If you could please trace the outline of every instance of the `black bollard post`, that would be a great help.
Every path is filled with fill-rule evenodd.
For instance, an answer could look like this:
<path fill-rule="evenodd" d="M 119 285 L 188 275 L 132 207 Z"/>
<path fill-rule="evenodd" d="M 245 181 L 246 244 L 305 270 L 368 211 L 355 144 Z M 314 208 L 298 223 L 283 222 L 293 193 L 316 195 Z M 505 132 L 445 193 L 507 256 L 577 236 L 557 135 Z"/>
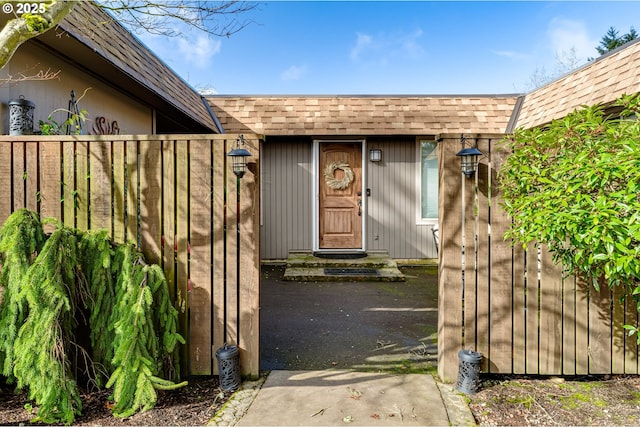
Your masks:
<path fill-rule="evenodd" d="M 232 345 L 228 346 L 225 342 L 224 346 L 218 349 L 215 354 L 218 361 L 219 377 L 222 390 L 227 391 L 234 391 L 238 389 L 241 383 L 239 356 L 239 351 L 237 346 Z"/>
<path fill-rule="evenodd" d="M 459 351 L 458 355 L 459 357 L 459 368 L 458 379 L 456 387 L 457 390 L 466 394 L 472 394 L 477 392 L 480 384 L 479 376 L 480 368 L 480 363 L 482 359 L 482 354 L 471 350 L 466 350 L 464 349 Z"/>

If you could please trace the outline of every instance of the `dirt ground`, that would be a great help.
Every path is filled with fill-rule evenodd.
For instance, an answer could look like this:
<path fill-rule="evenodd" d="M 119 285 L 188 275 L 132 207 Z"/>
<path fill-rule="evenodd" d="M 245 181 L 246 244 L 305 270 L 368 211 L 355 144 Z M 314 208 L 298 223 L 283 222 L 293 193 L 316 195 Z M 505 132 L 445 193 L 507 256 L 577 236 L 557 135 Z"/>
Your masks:
<path fill-rule="evenodd" d="M 613 377 L 593 377 L 572 379 L 552 378 L 521 378 L 497 377 L 484 381 L 478 393 L 469 396 L 469 405 L 479 426 L 568 426 L 572 425 L 607 426 L 627 426 L 640 424 L 640 376 L 615 376 Z"/>
<path fill-rule="evenodd" d="M 172 391 L 159 391 L 157 406 L 150 410 L 125 419 L 113 417 L 108 407 L 109 390 L 90 393 L 84 393 L 82 397 L 83 407 L 83 414 L 76 418 L 74 425 L 131 426 L 202 426 L 207 424 L 228 399 L 231 393 L 225 393 L 220 389 L 217 377 L 197 377 L 189 379 L 188 386 Z M 15 394 L 13 386 L 7 386 L 0 380 L 0 425 L 4 426 L 15 425 L 28 425 L 34 416 L 24 408 L 28 401 L 26 393 Z"/>
<path fill-rule="evenodd" d="M 556 378 L 530 378 L 496 377 L 484 380 L 477 394 L 467 395 L 470 408 L 479 426 L 565 426 L 578 425 L 601 426 L 624 426 L 640 424 L 640 376 L 616 376 L 611 378 L 582 378 L 575 380 Z M 152 425 L 159 426 L 204 426 L 228 400 L 230 393 L 222 393 L 216 377 L 193 378 L 187 387 L 171 392 L 160 392 L 157 408 L 124 419 L 114 418 L 108 410 L 108 391 L 83 394 L 83 415 L 77 418 L 75 425 L 132 426 Z M 25 393 L 14 395 L 13 388 L 0 383 L 0 425 L 28 425 L 32 416 L 24 407 L 28 400 Z"/>

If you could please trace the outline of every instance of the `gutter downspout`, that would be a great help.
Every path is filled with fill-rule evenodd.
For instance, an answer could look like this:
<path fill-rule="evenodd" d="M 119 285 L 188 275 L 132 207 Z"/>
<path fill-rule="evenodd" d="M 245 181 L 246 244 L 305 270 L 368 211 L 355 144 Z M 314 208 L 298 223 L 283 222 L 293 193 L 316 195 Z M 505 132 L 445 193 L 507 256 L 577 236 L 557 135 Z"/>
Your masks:
<path fill-rule="evenodd" d="M 514 130 L 516 126 L 522 106 L 524 102 L 526 95 L 520 95 L 517 99 L 513 110 L 505 131 L 506 134 L 511 134 Z"/>
<path fill-rule="evenodd" d="M 205 97 L 201 95 L 201 99 L 204 105 L 211 117 L 217 129 L 220 134 L 225 134 L 226 132 L 223 127 L 217 116 L 215 114 L 211 108 Z"/>

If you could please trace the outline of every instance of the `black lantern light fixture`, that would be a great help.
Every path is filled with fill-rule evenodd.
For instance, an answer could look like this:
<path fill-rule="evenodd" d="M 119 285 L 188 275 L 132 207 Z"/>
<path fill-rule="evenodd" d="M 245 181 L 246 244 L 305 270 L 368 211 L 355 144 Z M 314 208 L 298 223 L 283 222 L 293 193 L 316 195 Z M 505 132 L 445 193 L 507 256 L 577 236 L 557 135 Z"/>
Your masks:
<path fill-rule="evenodd" d="M 243 148 L 245 144 L 243 135 L 240 135 L 236 141 L 236 147 L 230 151 L 227 155 L 232 158 L 232 169 L 234 173 L 238 178 L 242 178 L 246 172 L 247 166 L 247 157 L 251 157 L 251 153 L 247 149 Z"/>
<path fill-rule="evenodd" d="M 456 156 L 459 156 L 461 160 L 461 169 L 463 174 L 468 178 L 472 177 L 475 173 L 477 169 L 478 161 L 478 156 L 482 156 L 484 154 L 476 148 L 478 147 L 470 147 L 464 148 L 464 143 L 465 145 L 466 139 L 461 135 L 461 144 L 463 149 L 456 154 Z"/>

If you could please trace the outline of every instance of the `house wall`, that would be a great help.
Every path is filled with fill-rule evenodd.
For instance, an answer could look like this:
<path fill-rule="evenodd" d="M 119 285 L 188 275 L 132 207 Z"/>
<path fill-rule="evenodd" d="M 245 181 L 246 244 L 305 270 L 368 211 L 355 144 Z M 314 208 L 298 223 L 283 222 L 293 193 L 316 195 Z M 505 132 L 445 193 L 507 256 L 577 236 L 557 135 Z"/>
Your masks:
<path fill-rule="evenodd" d="M 384 161 L 375 164 L 367 161 L 366 188 L 371 189 L 371 196 L 367 198 L 368 213 L 366 231 L 367 250 L 388 251 L 391 257 L 399 259 L 437 258 L 431 226 L 426 224 L 417 225 L 417 177 L 418 169 L 416 139 L 412 137 L 368 137 L 367 148 L 382 148 Z M 313 213 L 312 209 L 313 187 L 313 137 L 268 137 L 263 145 L 262 168 L 261 255 L 263 259 L 286 259 L 290 250 L 312 250 Z"/>
<path fill-rule="evenodd" d="M 33 75 L 42 70 L 60 71 L 58 77 L 52 80 L 40 81 L 26 81 L 11 85 L 0 86 L 0 134 L 9 134 L 9 101 L 18 98 L 22 95 L 27 99 L 35 103 L 34 116 L 34 129 L 39 130 L 38 120 L 45 120 L 55 109 L 62 109 L 66 111 L 57 113 L 52 117 L 59 123 L 66 121 L 70 92 L 74 89 L 77 100 L 86 90 L 86 95 L 79 100 L 79 108 L 87 111 L 89 119 L 83 125 L 83 134 L 95 133 L 92 130 L 96 117 L 103 116 L 110 121 L 116 120 L 121 134 L 154 134 L 153 112 L 151 108 L 140 103 L 75 67 L 58 57 L 51 54 L 35 43 L 28 43 L 21 47 L 6 67 L 0 71 L 0 79 L 5 79 L 10 75 L 15 78 L 21 74 Z"/>
<path fill-rule="evenodd" d="M 267 138 L 263 145 L 262 169 L 262 180 L 261 251 L 263 259 L 283 259 L 287 258 L 289 250 L 312 250 L 312 140 L 306 136 L 296 138 Z"/>
<path fill-rule="evenodd" d="M 382 148 L 382 162 L 377 163 L 367 162 L 367 188 L 371 189 L 371 195 L 368 199 L 367 246 L 369 250 L 387 250 L 392 258 L 405 259 L 437 258 L 431 225 L 425 224 L 417 224 L 418 208 L 418 196 L 419 169 L 416 137 L 368 137 L 367 142 L 367 149 Z"/>

